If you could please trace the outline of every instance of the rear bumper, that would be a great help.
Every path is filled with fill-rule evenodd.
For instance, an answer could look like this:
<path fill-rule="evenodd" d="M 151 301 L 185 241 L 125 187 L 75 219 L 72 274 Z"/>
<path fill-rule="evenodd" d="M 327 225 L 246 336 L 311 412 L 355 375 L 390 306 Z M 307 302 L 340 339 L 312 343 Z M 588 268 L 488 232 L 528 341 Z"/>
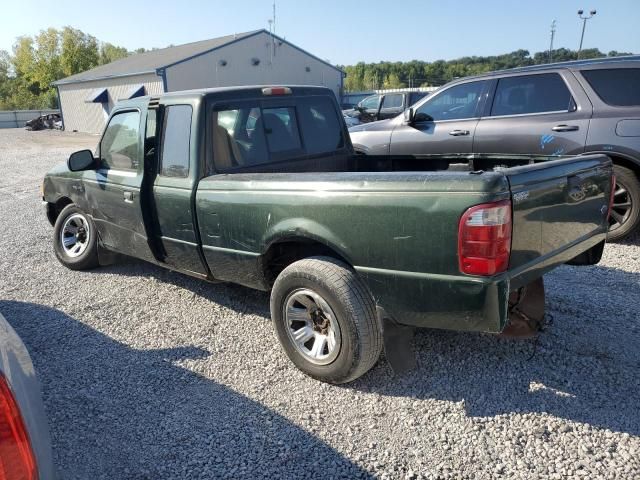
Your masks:
<path fill-rule="evenodd" d="M 501 275 L 487 278 L 462 275 L 441 275 L 361 267 L 354 267 L 368 285 L 376 301 L 389 317 L 401 324 L 422 328 L 433 328 L 463 331 L 501 332 L 508 322 L 508 298 L 510 292 L 527 284 L 540 277 L 552 269 L 567 262 L 606 239 L 606 233 L 602 232 L 585 239 L 580 239 L 560 250 L 538 258 L 514 270 L 508 271 Z"/>

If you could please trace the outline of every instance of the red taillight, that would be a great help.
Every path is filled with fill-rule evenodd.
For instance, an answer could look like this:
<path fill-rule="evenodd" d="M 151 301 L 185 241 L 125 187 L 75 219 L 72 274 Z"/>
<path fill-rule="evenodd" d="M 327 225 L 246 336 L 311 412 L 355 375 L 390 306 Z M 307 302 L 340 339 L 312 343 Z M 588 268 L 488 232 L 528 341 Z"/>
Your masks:
<path fill-rule="evenodd" d="M 292 90 L 288 87 L 267 87 L 262 89 L 263 96 L 264 95 L 287 95 L 292 93 Z"/>
<path fill-rule="evenodd" d="M 508 267 L 511 248 L 512 220 L 511 204 L 509 200 L 499 202 L 483 204 L 469 208 L 462 216 L 459 223 L 458 248 L 459 267 L 461 272 L 466 274 L 488 276 L 505 271 Z"/>
<path fill-rule="evenodd" d="M 25 426 L 18 406 L 4 376 L 0 373 L 0 480 L 35 480 L 37 476 L 36 463 Z"/>
<path fill-rule="evenodd" d="M 615 175 L 612 174 L 611 179 L 611 185 L 609 202 L 606 219 L 609 219 L 611 213 L 614 200 L 615 191 L 616 185 L 616 180 Z"/>

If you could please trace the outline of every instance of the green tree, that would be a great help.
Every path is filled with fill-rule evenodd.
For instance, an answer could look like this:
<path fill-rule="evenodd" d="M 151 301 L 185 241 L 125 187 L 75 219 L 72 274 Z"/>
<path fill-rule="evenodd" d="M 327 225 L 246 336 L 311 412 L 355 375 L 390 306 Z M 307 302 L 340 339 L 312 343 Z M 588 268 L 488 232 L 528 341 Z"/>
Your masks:
<path fill-rule="evenodd" d="M 102 64 L 106 64 L 127 57 L 129 53 L 126 48 L 120 47 L 115 46 L 109 43 L 103 43 L 100 48 L 99 63 Z"/>
<path fill-rule="evenodd" d="M 35 45 L 32 51 L 33 59 L 32 69 L 30 75 L 30 79 L 36 86 L 38 93 L 46 92 L 50 88 L 50 84 L 64 75 L 61 67 L 60 46 L 60 39 L 58 31 L 52 28 L 40 32 L 35 38 Z"/>
<path fill-rule="evenodd" d="M 386 76 L 383 84 L 383 88 L 388 89 L 403 88 L 407 86 L 404 83 L 400 81 L 400 79 L 397 74 L 393 73 L 390 74 Z"/>
<path fill-rule="evenodd" d="M 13 47 L 13 55 L 11 59 L 12 66 L 16 76 L 21 77 L 30 78 L 33 72 L 35 62 L 34 55 L 34 42 L 33 37 L 23 36 L 18 38 Z"/>
<path fill-rule="evenodd" d="M 96 38 L 77 29 L 67 26 L 61 31 L 61 44 L 60 59 L 62 67 L 63 76 L 69 76 L 91 69 L 100 64 L 100 56 L 98 46 L 98 42 Z"/>
<path fill-rule="evenodd" d="M 59 31 L 53 28 L 41 31 L 35 36 L 23 36 L 16 39 L 12 54 L 0 50 L 0 109 L 33 109 L 57 107 L 57 95 L 51 84 L 57 80 L 127 56 L 129 52 L 125 49 L 108 43 L 101 44 L 96 38 L 79 30 L 68 26 Z"/>

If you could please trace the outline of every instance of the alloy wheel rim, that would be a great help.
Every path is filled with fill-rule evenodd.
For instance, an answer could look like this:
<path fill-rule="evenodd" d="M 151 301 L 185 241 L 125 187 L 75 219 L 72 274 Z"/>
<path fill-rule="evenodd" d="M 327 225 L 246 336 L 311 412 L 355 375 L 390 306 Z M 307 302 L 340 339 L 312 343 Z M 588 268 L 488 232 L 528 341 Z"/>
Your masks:
<path fill-rule="evenodd" d="M 317 293 L 309 289 L 299 289 L 290 293 L 285 302 L 284 309 L 284 314 L 288 336 L 297 351 L 308 361 L 317 365 L 327 365 L 334 361 L 339 353 L 341 345 L 341 338 L 340 329 L 335 314 L 327 302 Z"/>
<path fill-rule="evenodd" d="M 630 194 L 627 188 L 623 184 L 616 182 L 614 191 L 613 202 L 609 219 L 609 230 L 612 231 L 621 227 L 628 219 L 631 214 L 632 208 L 632 202 Z"/>
<path fill-rule="evenodd" d="M 65 255 L 72 258 L 78 257 L 84 253 L 88 247 L 90 236 L 90 227 L 86 217 L 80 214 L 73 214 L 66 219 L 60 233 L 60 241 Z"/>

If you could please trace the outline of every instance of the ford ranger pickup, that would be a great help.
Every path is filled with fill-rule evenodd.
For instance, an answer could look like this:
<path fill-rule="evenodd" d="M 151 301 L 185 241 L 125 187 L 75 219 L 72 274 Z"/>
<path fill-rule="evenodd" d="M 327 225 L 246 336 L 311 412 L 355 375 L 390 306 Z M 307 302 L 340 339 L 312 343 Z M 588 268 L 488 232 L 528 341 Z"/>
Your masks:
<path fill-rule="evenodd" d="M 427 165 L 438 164 L 411 157 L 372 157 L 355 155 L 334 93 L 324 87 L 257 87 L 223 88 L 172 93 L 128 100 L 115 105 L 95 152 L 81 150 L 45 175 L 42 192 L 48 218 L 54 228 L 53 246 L 59 262 L 72 269 L 89 269 L 111 261 L 114 253 L 134 257 L 211 282 L 231 282 L 270 292 L 271 313 L 278 339 L 291 361 L 306 374 L 323 381 L 340 384 L 360 377 L 376 363 L 383 347 L 394 370 L 411 367 L 410 341 L 415 327 L 516 334 L 533 332 L 544 316 L 543 274 L 564 263 L 593 264 L 599 261 L 605 243 L 613 180 L 611 160 L 603 153 L 538 163 L 533 156 L 526 165 L 489 171 L 474 170 L 462 157 L 447 159 L 448 171 L 424 171 Z"/>

